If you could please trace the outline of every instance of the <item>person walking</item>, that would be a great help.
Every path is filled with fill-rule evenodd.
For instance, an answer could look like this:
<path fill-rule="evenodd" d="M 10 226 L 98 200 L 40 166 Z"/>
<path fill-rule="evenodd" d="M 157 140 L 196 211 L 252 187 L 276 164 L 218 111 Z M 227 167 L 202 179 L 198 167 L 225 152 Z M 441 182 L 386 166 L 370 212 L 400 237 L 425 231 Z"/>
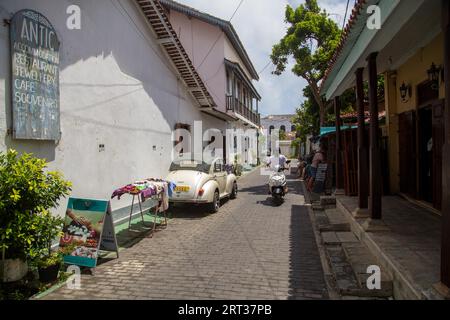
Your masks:
<path fill-rule="evenodd" d="M 325 159 L 326 150 L 326 146 L 324 142 L 321 142 L 318 150 L 313 157 L 310 169 L 310 176 L 307 182 L 307 189 L 311 192 L 313 188 L 319 164 L 325 163 L 326 157 Z"/>

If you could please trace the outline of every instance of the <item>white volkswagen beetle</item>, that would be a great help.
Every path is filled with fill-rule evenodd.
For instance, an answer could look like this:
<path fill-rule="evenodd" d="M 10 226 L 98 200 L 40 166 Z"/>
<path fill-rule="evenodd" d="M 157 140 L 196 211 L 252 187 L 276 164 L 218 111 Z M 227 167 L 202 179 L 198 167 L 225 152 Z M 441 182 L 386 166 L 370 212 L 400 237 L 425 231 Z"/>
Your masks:
<path fill-rule="evenodd" d="M 217 158 L 210 164 L 202 163 L 190 160 L 171 163 L 170 172 L 166 180 L 174 183 L 176 187 L 169 200 L 171 204 L 177 203 L 192 204 L 207 204 L 210 212 L 217 213 L 220 207 L 220 200 L 224 198 L 236 199 L 238 190 L 236 175 L 226 172 L 222 158 Z"/>

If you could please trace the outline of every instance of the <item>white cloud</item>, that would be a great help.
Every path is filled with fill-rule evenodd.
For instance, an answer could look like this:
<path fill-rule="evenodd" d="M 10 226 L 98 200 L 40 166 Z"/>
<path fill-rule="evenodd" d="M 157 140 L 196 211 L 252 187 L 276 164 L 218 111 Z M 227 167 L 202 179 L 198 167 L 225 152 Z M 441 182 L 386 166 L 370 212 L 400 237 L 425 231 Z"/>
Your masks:
<path fill-rule="evenodd" d="M 288 3 L 295 7 L 304 0 L 245 0 L 234 17 L 232 23 L 236 30 L 258 72 L 262 70 L 270 60 L 269 57 L 272 50 L 272 46 L 282 38 L 286 30 L 284 19 L 285 8 Z M 292 66 L 288 67 L 286 72 L 281 77 L 270 74 L 274 67 L 270 65 L 260 76 L 260 81 L 254 84 L 262 96 L 262 101 L 260 105 L 260 111 L 263 115 L 274 114 L 286 114 L 293 113 L 303 100 L 302 91 L 306 84 L 304 80 L 292 74 L 291 70 Z M 242 0 L 176 0 L 179 2 L 228 21 Z M 319 4 L 330 13 L 337 14 L 332 17 L 342 25 L 347 1 L 343 0 L 319 0 Z"/>

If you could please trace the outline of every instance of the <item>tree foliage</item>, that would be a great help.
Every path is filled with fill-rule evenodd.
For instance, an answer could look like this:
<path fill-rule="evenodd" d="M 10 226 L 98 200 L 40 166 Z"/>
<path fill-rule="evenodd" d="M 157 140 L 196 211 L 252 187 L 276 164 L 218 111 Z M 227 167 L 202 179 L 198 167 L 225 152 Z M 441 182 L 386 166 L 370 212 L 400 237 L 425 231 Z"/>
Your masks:
<path fill-rule="evenodd" d="M 308 85 L 303 91 L 305 98 L 306 98 L 299 108 L 297 108 L 295 116 L 292 121 L 296 128 L 297 132 L 297 137 L 303 144 L 306 140 L 308 135 L 316 135 L 320 133 L 320 113 L 319 106 L 315 100 L 312 96 L 311 88 Z"/>
<path fill-rule="evenodd" d="M 58 230 L 62 225 L 62 220 L 51 215 L 50 210 L 58 206 L 60 198 L 67 196 L 71 190 L 71 183 L 64 180 L 60 172 L 46 171 L 47 165 L 45 160 L 39 159 L 29 154 L 19 155 L 14 149 L 4 153 L 0 153 L 0 252 L 10 259 L 19 258 L 23 259 L 34 258 L 47 251 L 51 238 L 58 234 Z"/>
<path fill-rule="evenodd" d="M 285 14 L 285 21 L 289 26 L 285 35 L 278 44 L 274 45 L 271 57 L 273 63 L 276 67 L 275 74 L 279 75 L 284 72 L 291 56 L 296 62 L 291 72 L 306 80 L 316 103 L 319 107 L 319 112 L 321 116 L 321 122 L 324 123 L 325 105 L 320 95 L 319 88 L 319 83 L 323 78 L 329 62 L 340 40 L 341 31 L 337 24 L 331 19 L 326 11 L 321 9 L 316 0 L 308 0 L 295 9 L 288 5 Z"/>

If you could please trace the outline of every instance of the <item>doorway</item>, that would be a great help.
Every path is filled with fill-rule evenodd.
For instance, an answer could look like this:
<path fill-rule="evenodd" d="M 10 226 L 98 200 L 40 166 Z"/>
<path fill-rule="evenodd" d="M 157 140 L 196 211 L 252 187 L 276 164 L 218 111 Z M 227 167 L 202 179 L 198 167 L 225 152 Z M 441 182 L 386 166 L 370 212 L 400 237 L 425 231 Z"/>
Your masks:
<path fill-rule="evenodd" d="M 444 105 L 442 100 L 438 100 L 428 105 L 419 109 L 419 115 L 418 124 L 419 132 L 418 147 L 420 152 L 418 169 L 419 179 L 419 199 L 432 204 L 435 209 L 441 210 L 442 206 L 442 151 L 444 140 Z"/>
<path fill-rule="evenodd" d="M 432 185 L 433 195 L 433 205 L 436 209 L 441 210 L 442 208 L 442 186 L 443 182 L 442 175 L 443 174 L 442 169 L 442 153 L 445 139 L 444 116 L 444 102 L 439 100 L 439 103 L 433 106 L 432 133 L 433 140 L 432 149 L 432 178 L 433 187 Z"/>
<path fill-rule="evenodd" d="M 399 114 L 399 158 L 400 190 L 401 192 L 414 198 L 416 198 L 416 165 L 417 161 L 416 156 L 416 115 L 415 111 L 411 111 Z"/>
<path fill-rule="evenodd" d="M 417 143 L 418 157 L 417 168 L 418 180 L 418 199 L 422 200 L 431 204 L 436 210 L 441 210 L 442 204 L 442 151 L 444 140 L 444 101 L 439 99 L 439 91 L 435 89 L 429 80 L 419 85 L 417 89 L 418 96 Z"/>
<path fill-rule="evenodd" d="M 418 138 L 419 161 L 418 171 L 419 179 L 419 199 L 420 199 L 431 204 L 433 203 L 433 133 L 432 126 L 433 114 L 431 106 L 428 106 L 419 110 L 418 124 L 419 132 Z"/>

